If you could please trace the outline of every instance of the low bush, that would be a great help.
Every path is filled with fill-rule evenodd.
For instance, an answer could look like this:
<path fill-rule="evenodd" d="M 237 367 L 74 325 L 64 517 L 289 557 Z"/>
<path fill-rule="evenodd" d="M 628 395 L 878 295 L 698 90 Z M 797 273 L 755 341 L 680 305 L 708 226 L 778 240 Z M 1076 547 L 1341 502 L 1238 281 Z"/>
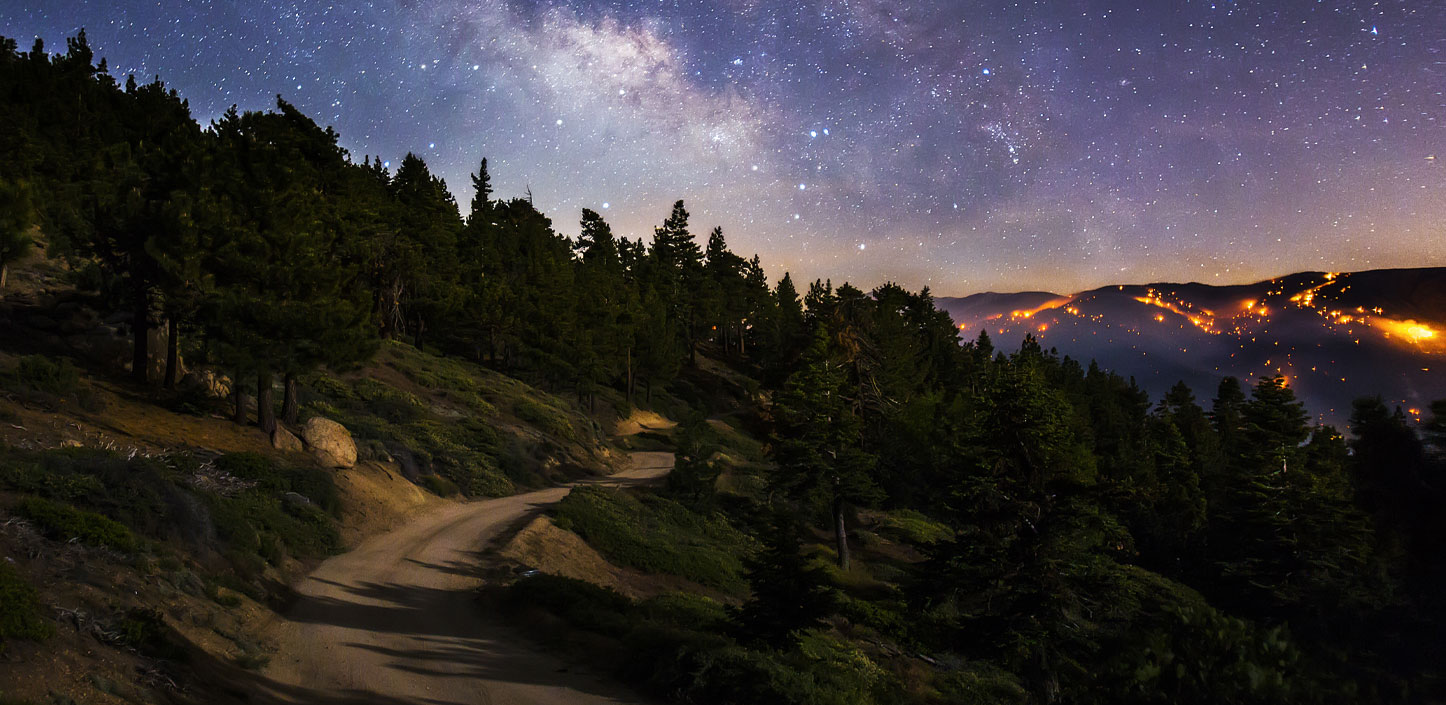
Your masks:
<path fill-rule="evenodd" d="M 420 485 L 432 493 L 442 497 L 450 497 L 459 493 L 460 491 L 455 483 L 444 477 L 433 474 L 421 476 L 418 481 Z"/>
<path fill-rule="evenodd" d="M 135 552 L 140 546 L 139 540 L 129 528 L 102 515 L 87 511 L 65 504 L 38 497 L 26 497 L 19 502 L 17 509 L 21 515 L 29 519 L 37 525 L 49 536 L 63 540 L 75 539 L 93 546 L 110 548 L 127 553 Z"/>
<path fill-rule="evenodd" d="M 612 591 L 581 581 L 549 575 L 538 575 L 518 581 L 509 588 L 507 598 L 513 605 L 543 608 L 574 627 L 622 640 L 627 653 L 618 659 L 618 677 L 660 695 L 684 702 L 736 704 L 770 703 L 824 705 L 863 705 L 890 701 L 898 688 L 890 676 L 853 645 L 818 630 L 803 632 L 797 647 L 786 651 L 746 648 L 726 636 L 726 611 L 715 602 L 694 595 L 670 594 L 637 604 Z"/>
<path fill-rule="evenodd" d="M 556 508 L 556 522 L 559 527 L 576 532 L 604 556 L 618 563 L 651 572 L 673 574 L 736 594 L 746 591 L 743 560 L 751 548 L 751 538 L 733 527 L 719 514 L 704 515 L 693 512 L 677 502 L 651 493 L 633 494 L 594 486 L 583 486 L 573 490 Z"/>
<path fill-rule="evenodd" d="M 284 502 L 257 490 L 250 490 L 232 497 L 213 495 L 207 497 L 218 537 L 224 542 L 233 558 L 242 558 L 237 567 L 244 573 L 254 572 L 259 566 L 243 557 L 258 556 L 273 565 L 280 565 L 287 556 L 303 558 L 323 557 L 341 551 L 342 543 L 334 522 L 324 511 L 314 505 Z"/>
<path fill-rule="evenodd" d="M 514 583 L 507 593 L 512 604 L 540 607 L 560 617 L 576 627 L 604 634 L 624 634 L 632 622 L 633 603 L 626 597 L 610 589 L 579 580 L 547 574 L 538 574 Z"/>
<path fill-rule="evenodd" d="M 0 649 L 3 649 L 3 640 L 14 638 L 39 641 L 48 638 L 53 632 L 53 626 L 44 616 L 37 592 L 8 562 L 0 560 Z"/>
<path fill-rule="evenodd" d="M 132 552 L 141 548 L 141 536 L 163 541 L 175 540 L 226 555 L 238 573 L 249 578 L 264 569 L 265 563 L 278 564 L 287 556 L 304 558 L 321 557 L 340 551 L 342 545 L 332 513 L 340 501 L 330 473 L 312 467 L 292 467 L 255 454 L 230 454 L 217 457 L 210 469 L 189 454 L 125 457 L 101 450 L 77 448 L 34 452 L 0 448 L 0 487 L 29 495 L 17 509 L 52 536 Z M 245 481 L 229 489 L 198 481 L 219 476 Z"/>
<path fill-rule="evenodd" d="M 30 355 L 19 358 L 15 372 L 18 382 L 23 388 L 62 397 L 74 394 L 80 388 L 79 370 L 68 360 L 64 358 L 53 360 L 41 355 Z"/>
<path fill-rule="evenodd" d="M 253 453 L 234 453 L 221 456 L 214 461 L 217 468 L 243 479 L 256 482 L 258 488 L 275 493 L 293 492 L 302 495 L 326 512 L 335 512 L 339 507 L 339 497 L 331 472 L 311 466 L 294 466 L 278 463 L 265 456 Z"/>
<path fill-rule="evenodd" d="M 578 433 L 566 416 L 564 412 L 542 403 L 529 398 L 522 398 L 515 402 L 512 409 L 514 415 L 521 420 L 537 427 L 546 433 L 567 441 L 577 441 Z"/>
<path fill-rule="evenodd" d="M 115 634 L 117 644 L 149 657 L 174 661 L 186 661 L 187 653 L 171 636 L 171 631 L 158 611 L 148 609 L 136 608 L 124 612 L 108 625 L 111 633 Z"/>
<path fill-rule="evenodd" d="M 19 358 L 15 368 L 7 373 L 0 374 L 0 384 L 16 393 L 23 402 L 33 404 L 52 409 L 67 401 L 75 402 L 82 409 L 94 412 L 102 410 L 105 406 L 102 397 L 80 380 L 80 371 L 66 358 L 52 359 L 42 355 L 31 355 Z"/>
<path fill-rule="evenodd" d="M 952 531 L 944 523 L 936 521 L 917 511 L 908 509 L 894 510 L 882 518 L 879 533 L 904 542 L 916 545 L 930 545 L 944 541 L 953 537 Z"/>

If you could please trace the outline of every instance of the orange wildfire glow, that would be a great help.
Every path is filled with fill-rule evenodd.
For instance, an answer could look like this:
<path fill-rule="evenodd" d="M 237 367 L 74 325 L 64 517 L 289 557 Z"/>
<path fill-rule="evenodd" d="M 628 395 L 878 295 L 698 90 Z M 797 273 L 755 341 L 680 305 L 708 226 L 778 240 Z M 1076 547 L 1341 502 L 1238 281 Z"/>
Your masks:
<path fill-rule="evenodd" d="M 1446 341 L 1441 340 L 1439 333 L 1428 325 L 1412 320 L 1400 321 L 1378 316 L 1369 318 L 1369 324 L 1380 329 L 1387 337 L 1398 338 L 1424 348 L 1439 348 L 1446 347 Z"/>
<path fill-rule="evenodd" d="M 1059 298 L 1050 300 L 1032 309 L 1011 311 L 1009 315 L 1014 319 L 1026 319 L 1031 317 L 1042 311 L 1058 308 L 1063 306 L 1074 299 L 1071 297 L 1061 297 Z"/>
<path fill-rule="evenodd" d="M 1203 309 L 1197 313 L 1186 310 L 1187 304 L 1177 303 L 1166 300 L 1151 288 L 1144 297 L 1133 297 L 1138 302 L 1159 307 L 1186 318 L 1190 323 L 1206 333 L 1215 334 L 1219 333 L 1214 326 L 1213 314 Z M 1154 319 L 1158 322 L 1164 322 L 1164 315 L 1156 315 Z"/>

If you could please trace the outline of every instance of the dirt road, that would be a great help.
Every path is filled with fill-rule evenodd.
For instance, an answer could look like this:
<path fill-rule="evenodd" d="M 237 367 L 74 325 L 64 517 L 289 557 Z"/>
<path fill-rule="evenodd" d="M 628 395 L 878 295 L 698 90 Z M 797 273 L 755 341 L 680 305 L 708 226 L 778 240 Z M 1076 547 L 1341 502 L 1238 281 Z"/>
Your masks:
<path fill-rule="evenodd" d="M 451 506 L 416 519 L 394 531 L 365 540 L 351 552 L 326 560 L 297 589 L 302 597 L 268 635 L 279 648 L 264 671 L 262 688 L 282 702 L 459 705 L 589 704 L 639 702 L 635 696 L 599 677 L 569 669 L 556 659 L 520 645 L 482 611 L 475 597 L 477 555 L 505 528 L 561 500 L 570 488 L 560 487 L 509 497 Z M 638 452 L 630 470 L 600 481 L 605 484 L 639 483 L 665 475 L 674 463 L 670 453 Z"/>

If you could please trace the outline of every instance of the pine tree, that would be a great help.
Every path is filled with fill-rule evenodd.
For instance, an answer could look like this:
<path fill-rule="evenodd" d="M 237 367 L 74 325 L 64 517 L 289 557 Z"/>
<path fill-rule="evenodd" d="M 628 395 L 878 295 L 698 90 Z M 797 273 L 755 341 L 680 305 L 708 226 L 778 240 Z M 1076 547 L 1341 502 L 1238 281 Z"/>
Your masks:
<path fill-rule="evenodd" d="M 475 221 L 484 220 L 490 217 L 493 207 L 491 178 L 488 168 L 488 160 L 484 157 L 481 162 L 477 173 L 471 175 L 471 181 L 474 191 L 467 223 L 471 224 Z"/>
<path fill-rule="evenodd" d="M 629 367 L 632 344 L 631 318 L 636 308 L 635 293 L 626 283 L 617 243 L 608 224 L 594 211 L 583 208 L 577 248 L 581 256 L 576 277 L 576 317 L 580 324 L 574 346 L 577 350 L 578 392 L 588 400 L 589 409 L 594 405 L 596 389 L 620 377 L 627 378 L 631 372 Z"/>
<path fill-rule="evenodd" d="M 703 254 L 689 230 L 689 215 L 682 200 L 675 203 L 669 216 L 660 227 L 655 228 L 652 246 L 649 253 L 652 276 L 651 286 L 658 300 L 665 304 L 666 316 L 670 324 L 667 329 L 681 338 L 680 343 L 691 364 L 696 358 L 697 334 L 699 306 L 695 298 L 702 276 Z"/>
<path fill-rule="evenodd" d="M 237 114 L 233 109 L 213 127 L 219 143 L 216 181 L 228 206 L 225 217 L 208 244 L 217 291 L 209 305 L 207 330 L 214 349 L 234 372 L 238 419 L 243 419 L 241 376 L 254 374 L 257 380 L 258 424 L 268 434 L 276 429 L 273 395 L 275 375 L 283 374 L 287 398 L 283 400 L 283 414 L 295 417 L 295 376 L 322 364 L 339 365 L 368 357 L 373 349 L 369 301 L 353 263 L 346 261 L 351 222 L 340 215 L 346 161 L 333 130 L 323 129 L 279 98 L 277 112 Z"/>
<path fill-rule="evenodd" d="M 407 240 L 407 271 L 402 273 L 407 312 L 404 318 L 414 337 L 414 343 L 420 350 L 431 331 L 442 330 L 463 298 L 458 281 L 459 269 L 457 240 L 462 228 L 455 201 L 440 178 L 432 175 L 423 159 L 409 153 L 403 160 L 392 180 L 391 191 L 396 202 L 397 228 Z"/>
<path fill-rule="evenodd" d="M 832 612 L 835 601 L 824 571 L 801 554 L 800 536 L 801 528 L 795 516 L 784 511 L 772 516 L 768 526 L 762 533 L 764 549 L 747 562 L 747 576 L 751 591 L 750 599 L 732 612 L 732 619 L 737 633 L 745 640 L 758 642 L 774 648 L 788 647 L 799 631 L 821 626 L 825 617 Z"/>
<path fill-rule="evenodd" d="M 764 333 L 761 342 L 765 382 L 774 385 L 781 384 L 789 373 L 808 339 L 808 335 L 802 303 L 789 273 L 785 273 L 775 287 L 764 324 Z"/>
<path fill-rule="evenodd" d="M 36 217 L 24 182 L 0 180 L 0 292 L 5 288 L 9 267 L 15 262 L 25 257 L 31 250 L 33 243 L 29 233 Z"/>
<path fill-rule="evenodd" d="M 834 532 L 839 565 L 847 570 L 850 560 L 845 521 L 845 509 L 850 505 L 870 504 L 882 498 L 873 476 L 876 459 L 861 449 L 860 423 L 847 397 L 847 380 L 844 367 L 831 359 L 825 330 L 819 326 L 798 367 L 777 396 L 774 406 L 773 454 L 778 467 L 770 486 L 785 497 L 812 512 L 828 512 Z"/>

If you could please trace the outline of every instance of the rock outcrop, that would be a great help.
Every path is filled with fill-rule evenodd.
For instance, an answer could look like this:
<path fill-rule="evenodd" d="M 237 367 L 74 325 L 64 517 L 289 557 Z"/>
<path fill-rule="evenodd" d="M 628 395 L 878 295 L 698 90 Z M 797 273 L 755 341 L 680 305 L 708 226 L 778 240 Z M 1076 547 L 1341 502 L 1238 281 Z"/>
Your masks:
<path fill-rule="evenodd" d="M 355 443 L 349 431 L 339 423 L 323 417 L 313 417 L 306 422 L 302 429 L 302 438 L 317 460 L 325 467 L 342 468 L 350 468 L 355 466 L 357 459 L 357 451 Z"/>
<path fill-rule="evenodd" d="M 271 436 L 271 441 L 273 448 L 283 451 L 292 452 L 303 452 L 305 448 L 301 440 L 295 435 L 283 427 L 278 426 Z"/>

